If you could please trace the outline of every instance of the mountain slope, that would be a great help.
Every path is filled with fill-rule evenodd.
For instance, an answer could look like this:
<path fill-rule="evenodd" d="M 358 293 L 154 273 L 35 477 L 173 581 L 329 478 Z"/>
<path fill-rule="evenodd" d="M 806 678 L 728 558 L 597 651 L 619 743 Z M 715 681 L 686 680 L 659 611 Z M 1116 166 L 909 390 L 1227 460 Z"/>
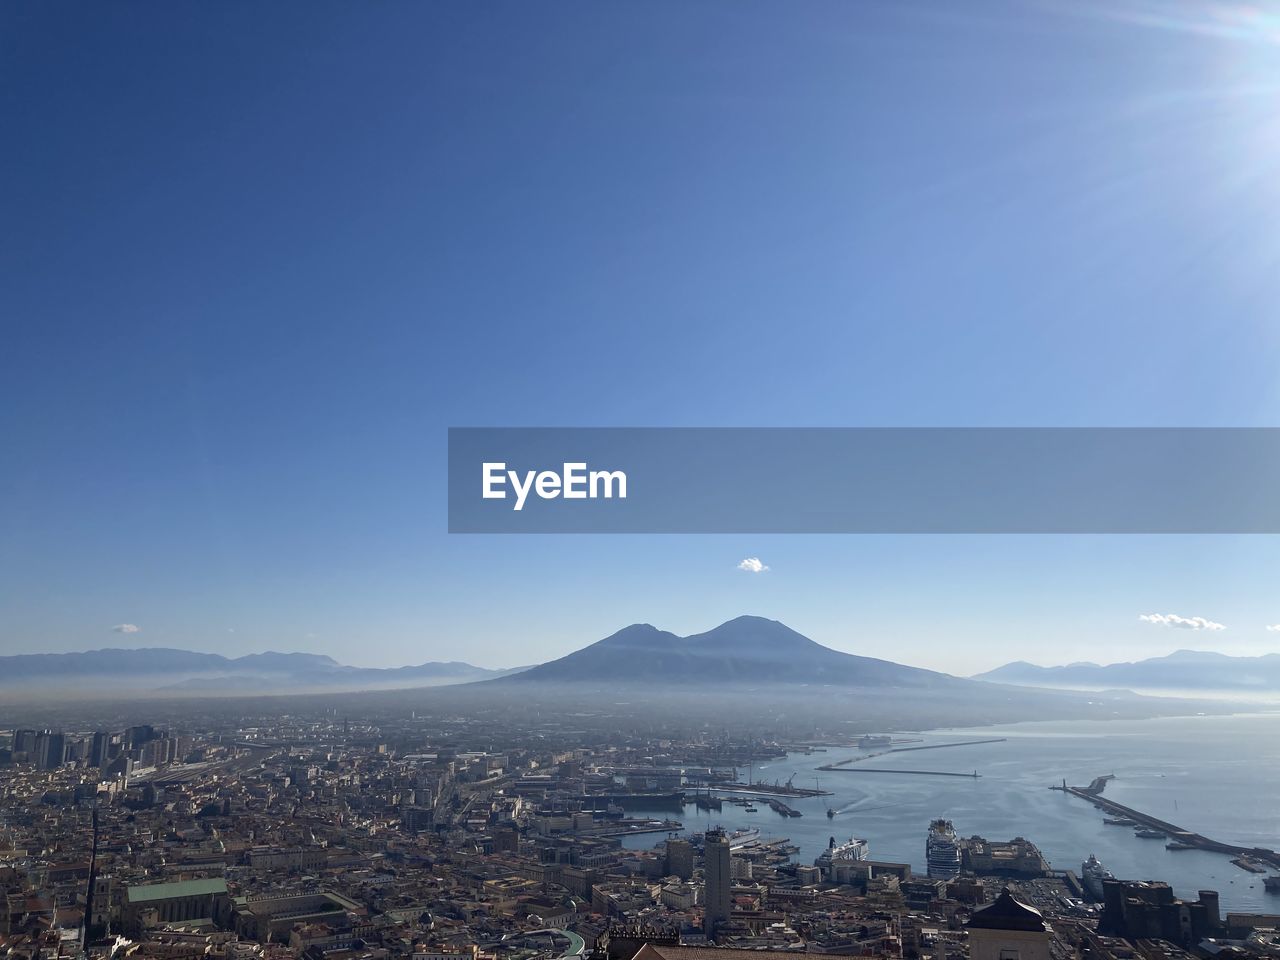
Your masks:
<path fill-rule="evenodd" d="M 701 634 L 680 637 L 647 624 L 635 624 L 573 653 L 496 682 L 515 684 L 596 681 L 690 685 L 702 684 L 803 684 L 866 687 L 948 688 L 971 685 L 969 681 L 884 660 L 843 653 L 821 645 L 780 623 L 760 617 L 742 616 Z"/>
<path fill-rule="evenodd" d="M 1167 656 L 1105 665 L 1085 662 L 1049 667 L 1038 666 L 1024 661 L 1013 662 L 975 676 L 978 680 L 1052 687 L 1072 687 L 1090 689 L 1108 689 L 1120 687 L 1151 690 L 1228 691 L 1267 693 L 1280 692 L 1280 653 L 1253 657 L 1237 657 L 1206 651 L 1180 650 Z"/>

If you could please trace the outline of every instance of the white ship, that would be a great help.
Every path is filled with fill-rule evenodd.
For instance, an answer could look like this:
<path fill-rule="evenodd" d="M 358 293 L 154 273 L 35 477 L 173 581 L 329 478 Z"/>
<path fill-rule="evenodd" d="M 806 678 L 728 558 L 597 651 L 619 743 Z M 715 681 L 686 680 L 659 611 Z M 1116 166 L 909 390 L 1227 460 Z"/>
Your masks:
<path fill-rule="evenodd" d="M 1103 880 L 1114 879 L 1112 875 L 1092 853 L 1087 860 L 1082 863 L 1081 877 L 1083 888 L 1095 901 L 1103 901 Z"/>
<path fill-rule="evenodd" d="M 852 875 L 849 868 L 859 862 L 867 859 L 869 846 L 867 839 L 852 838 L 838 845 L 834 836 L 829 839 L 828 847 L 814 860 L 814 865 L 819 868 L 824 879 L 833 882 L 849 882 Z"/>
<path fill-rule="evenodd" d="M 959 843 L 952 823 L 944 819 L 935 819 L 930 825 L 926 846 L 927 875 L 934 879 L 952 879 L 960 873 L 962 860 Z"/>
<path fill-rule="evenodd" d="M 845 842 L 837 844 L 834 836 L 829 839 L 829 845 L 814 861 L 815 866 L 825 868 L 839 861 L 861 861 L 867 859 L 869 845 L 867 840 L 858 838 L 851 838 Z"/>

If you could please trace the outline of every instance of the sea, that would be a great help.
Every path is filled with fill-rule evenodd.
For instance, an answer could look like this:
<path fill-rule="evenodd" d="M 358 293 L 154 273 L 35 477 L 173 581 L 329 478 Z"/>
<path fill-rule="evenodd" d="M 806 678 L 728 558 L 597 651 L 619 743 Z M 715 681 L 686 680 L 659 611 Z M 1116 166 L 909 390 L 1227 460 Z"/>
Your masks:
<path fill-rule="evenodd" d="M 939 816 L 952 821 L 959 836 L 1006 840 L 1021 836 L 1035 843 L 1055 869 L 1080 871 L 1081 863 L 1092 853 L 1120 880 L 1166 880 L 1181 897 L 1195 899 L 1201 889 L 1219 891 L 1223 911 L 1280 913 L 1280 894 L 1265 891 L 1262 877 L 1235 866 L 1227 856 L 1199 850 L 1168 851 L 1164 841 L 1138 838 L 1133 828 L 1103 824 L 1104 813 L 1086 801 L 1049 788 L 1053 785 L 1087 786 L 1097 776 L 1111 775 L 1104 796 L 1197 833 L 1227 843 L 1280 849 L 1280 716 L 1280 712 L 1139 720 L 1042 722 L 918 732 L 876 731 L 915 741 L 901 746 L 921 746 L 1000 738 L 1000 742 L 885 754 L 849 767 L 979 774 L 976 778 L 924 774 L 820 771 L 816 768 L 873 752 L 852 747 L 794 754 L 753 767 L 755 782 L 779 782 L 831 791 L 829 796 L 784 800 L 803 816 L 785 818 L 761 802 L 754 813 L 726 803 L 721 811 L 703 811 L 687 804 L 680 819 L 687 834 L 721 826 L 729 830 L 759 828 L 762 838 L 786 838 L 799 848 L 796 861 L 810 864 L 833 837 L 839 842 L 854 836 L 869 840 L 870 859 L 906 863 L 923 874 L 928 823 Z M 652 848 L 657 837 L 652 834 L 623 838 L 630 848 Z M 628 809 L 628 816 L 672 816 L 670 811 Z"/>

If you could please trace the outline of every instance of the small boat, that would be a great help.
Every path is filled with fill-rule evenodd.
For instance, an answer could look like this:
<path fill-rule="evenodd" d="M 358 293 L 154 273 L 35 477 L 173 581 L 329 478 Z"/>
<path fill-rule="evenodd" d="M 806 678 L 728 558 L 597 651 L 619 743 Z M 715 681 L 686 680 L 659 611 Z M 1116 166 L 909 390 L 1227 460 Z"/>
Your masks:
<path fill-rule="evenodd" d="M 833 819 L 836 814 L 834 808 L 828 807 L 826 814 L 829 819 Z"/>
<path fill-rule="evenodd" d="M 1108 825 L 1125 826 L 1135 826 L 1137 822 L 1129 818 L 1120 817 L 1118 818 L 1104 818 L 1104 824 Z"/>
<path fill-rule="evenodd" d="M 1166 850 L 1175 851 L 1182 851 L 1195 849 L 1194 845 L 1185 843 L 1178 841 L 1172 841 L 1165 845 Z"/>
<path fill-rule="evenodd" d="M 1135 830 L 1135 836 L 1145 839 L 1167 839 L 1167 834 L 1158 830 L 1148 829 Z"/>
<path fill-rule="evenodd" d="M 748 804 L 743 808 L 747 812 L 756 812 L 757 808 L 753 805 Z"/>

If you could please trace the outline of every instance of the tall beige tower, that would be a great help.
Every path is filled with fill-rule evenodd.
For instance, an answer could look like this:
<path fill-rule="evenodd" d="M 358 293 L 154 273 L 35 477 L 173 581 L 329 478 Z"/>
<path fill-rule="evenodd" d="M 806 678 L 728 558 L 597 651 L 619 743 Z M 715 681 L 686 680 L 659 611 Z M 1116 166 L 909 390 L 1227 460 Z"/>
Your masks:
<path fill-rule="evenodd" d="M 704 930 L 708 937 L 714 938 L 718 927 L 729 919 L 731 907 L 731 858 L 729 841 L 723 829 L 715 828 L 705 834 L 704 851 L 705 859 L 704 894 Z"/>

